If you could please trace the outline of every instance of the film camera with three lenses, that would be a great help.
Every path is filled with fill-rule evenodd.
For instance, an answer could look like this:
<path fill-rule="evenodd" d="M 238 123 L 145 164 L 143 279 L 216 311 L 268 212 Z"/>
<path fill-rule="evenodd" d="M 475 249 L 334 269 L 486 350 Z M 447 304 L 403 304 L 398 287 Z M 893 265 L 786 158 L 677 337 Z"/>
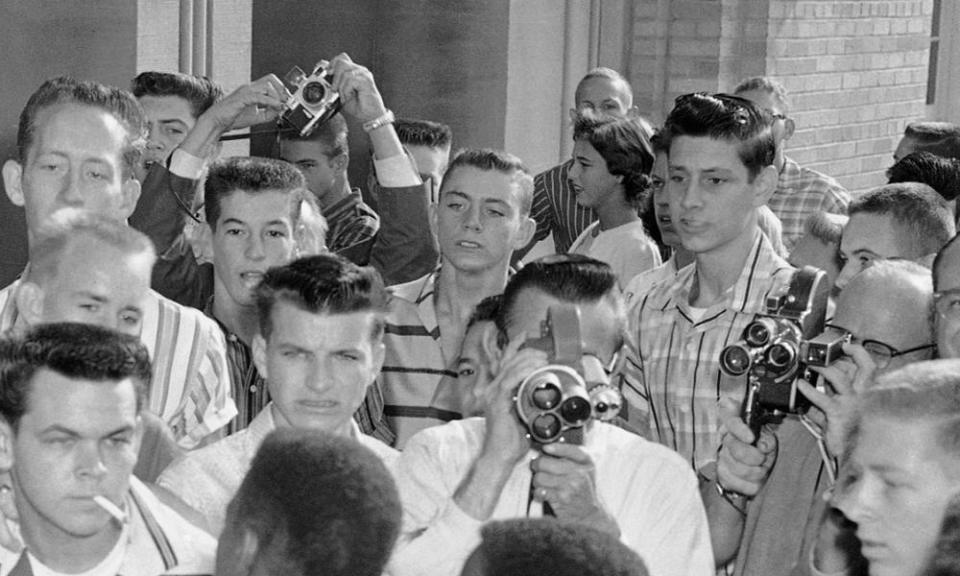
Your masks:
<path fill-rule="evenodd" d="M 779 420 L 785 414 L 805 413 L 811 402 L 798 390 L 797 381 L 800 377 L 812 382 L 814 374 L 806 369 L 810 366 L 828 366 L 843 356 L 842 345 L 849 337 L 832 334 L 820 334 L 823 330 L 830 287 L 826 272 L 807 266 L 792 273 L 786 292 L 773 290 L 766 303 L 766 313 L 758 316 L 745 328 L 741 340 L 724 348 L 720 355 L 720 370 L 731 376 L 748 375 L 747 389 L 743 405 L 743 419 L 759 438 L 759 430 L 765 423 Z"/>
<path fill-rule="evenodd" d="M 339 111 L 341 107 L 341 99 L 339 94 L 330 83 L 331 77 L 327 70 L 329 62 L 322 60 L 316 64 L 310 75 L 306 75 L 300 68 L 295 66 L 284 78 L 294 88 L 291 97 L 287 102 L 285 111 L 281 114 L 281 119 L 295 129 L 303 137 L 308 136 L 318 127 Z"/>
<path fill-rule="evenodd" d="M 547 317 L 541 325 L 541 337 L 527 341 L 524 345 L 548 352 L 550 364 L 534 371 L 526 377 L 518 387 L 514 399 L 517 414 L 535 443 L 544 444 L 559 442 L 582 444 L 584 426 L 592 418 L 605 421 L 613 420 L 619 412 L 622 402 L 620 392 L 610 384 L 600 360 L 593 356 L 584 356 L 581 337 L 579 309 L 574 305 L 555 305 L 548 310 Z"/>

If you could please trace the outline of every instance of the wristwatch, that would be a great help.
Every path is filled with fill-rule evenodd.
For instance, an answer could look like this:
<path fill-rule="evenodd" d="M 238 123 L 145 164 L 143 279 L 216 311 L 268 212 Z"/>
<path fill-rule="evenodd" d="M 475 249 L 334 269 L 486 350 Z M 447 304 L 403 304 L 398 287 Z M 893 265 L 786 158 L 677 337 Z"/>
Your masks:
<path fill-rule="evenodd" d="M 395 121 L 395 115 L 391 110 L 387 109 L 385 113 L 375 119 L 362 123 L 362 129 L 368 133 L 381 127 L 388 124 L 393 124 Z"/>

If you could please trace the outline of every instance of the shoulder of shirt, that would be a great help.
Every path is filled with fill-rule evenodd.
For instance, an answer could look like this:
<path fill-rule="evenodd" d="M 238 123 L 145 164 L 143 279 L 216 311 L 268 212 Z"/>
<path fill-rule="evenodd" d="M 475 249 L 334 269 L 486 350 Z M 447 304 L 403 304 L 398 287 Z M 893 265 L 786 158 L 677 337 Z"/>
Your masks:
<path fill-rule="evenodd" d="M 207 532 L 189 522 L 173 509 L 165 504 L 143 483 L 135 477 L 130 476 L 130 490 L 136 493 L 137 498 L 146 506 L 160 524 L 165 534 L 175 545 L 175 551 L 178 553 L 178 565 L 190 564 L 200 559 L 212 561 L 216 546 L 216 539 Z M 184 558 L 179 556 L 185 554 L 186 550 L 194 550 L 192 557 L 188 554 Z"/>
<path fill-rule="evenodd" d="M 630 458 L 641 462 L 643 466 L 651 466 L 656 463 L 669 468 L 691 472 L 689 463 L 677 452 L 661 444 L 649 441 L 638 435 L 608 423 L 602 422 L 595 422 L 593 432 L 597 436 L 592 440 L 600 444 L 594 447 L 606 454 L 616 454 L 618 458 Z"/>
<path fill-rule="evenodd" d="M 796 162 L 788 157 L 787 160 L 788 164 L 795 167 L 796 172 L 802 180 L 812 181 L 816 181 L 824 187 L 839 191 L 846 193 L 846 189 L 834 178 L 830 176 L 811 168 L 800 165 Z"/>
<path fill-rule="evenodd" d="M 220 333 L 219 328 L 215 321 L 207 316 L 199 309 L 183 305 L 169 299 L 157 292 L 151 289 L 148 294 L 155 299 L 160 308 L 180 317 L 181 322 L 186 319 L 193 321 L 206 330 L 211 330 L 215 333 Z"/>
<path fill-rule="evenodd" d="M 391 296 L 391 304 L 396 300 L 402 300 L 411 304 L 415 304 L 424 286 L 431 276 L 437 272 L 431 271 L 423 276 L 408 282 L 401 284 L 396 284 L 387 288 Z"/>
<path fill-rule="evenodd" d="M 568 161 L 554 166 L 537 174 L 534 179 L 548 178 L 555 175 L 559 175 L 563 172 L 568 169 L 571 161 Z"/>
<path fill-rule="evenodd" d="M 480 446 L 486 429 L 486 420 L 481 417 L 472 417 L 459 420 L 453 420 L 440 425 L 429 427 L 418 432 L 409 439 L 401 456 L 420 452 L 424 449 L 429 452 L 436 453 L 442 448 L 453 448 L 456 453 L 468 457 L 473 457 L 468 454 L 462 454 L 462 447 L 474 445 Z"/>

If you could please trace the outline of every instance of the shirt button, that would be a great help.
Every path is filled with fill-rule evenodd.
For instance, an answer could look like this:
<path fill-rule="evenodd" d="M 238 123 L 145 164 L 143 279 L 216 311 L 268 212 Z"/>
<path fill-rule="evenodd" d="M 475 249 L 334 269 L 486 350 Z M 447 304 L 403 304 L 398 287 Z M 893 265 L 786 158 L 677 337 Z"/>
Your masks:
<path fill-rule="evenodd" d="M 249 390 L 251 394 L 255 394 L 258 390 L 258 389 L 257 385 L 251 385 Z"/>

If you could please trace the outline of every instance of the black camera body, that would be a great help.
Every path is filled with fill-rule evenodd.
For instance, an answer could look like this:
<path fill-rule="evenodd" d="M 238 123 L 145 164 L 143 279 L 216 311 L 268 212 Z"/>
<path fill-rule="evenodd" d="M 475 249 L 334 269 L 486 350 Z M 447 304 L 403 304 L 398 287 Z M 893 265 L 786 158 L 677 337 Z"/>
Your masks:
<path fill-rule="evenodd" d="M 744 420 L 757 436 L 763 424 L 779 420 L 786 414 L 806 413 L 811 403 L 798 389 L 797 378 L 812 380 L 808 366 L 828 366 L 843 355 L 842 345 L 848 338 L 822 335 L 830 289 L 826 272 L 808 266 L 792 272 L 786 292 L 774 289 L 766 302 L 766 313 L 758 316 L 745 327 L 741 340 L 724 348 L 720 356 L 720 369 L 730 376 L 748 375 L 748 380 L 742 414 Z"/>
<path fill-rule="evenodd" d="M 528 375 L 517 388 L 514 399 L 517 415 L 536 444 L 563 442 L 583 444 L 583 428 L 590 419 L 610 420 L 616 417 L 622 404 L 620 392 L 606 382 L 591 382 L 584 365 L 579 309 L 573 304 L 551 306 L 541 326 L 541 337 L 527 340 L 525 346 L 545 351 L 548 355 L 550 363 Z"/>
<path fill-rule="evenodd" d="M 340 110 L 342 103 L 340 95 L 333 87 L 330 82 L 331 78 L 327 71 L 328 61 L 322 60 L 316 64 L 310 75 L 306 75 L 300 68 L 295 66 L 285 77 L 286 81 L 293 87 L 292 94 L 286 104 L 286 109 L 281 115 L 281 119 L 297 131 L 301 137 L 307 137 L 317 128 Z"/>

